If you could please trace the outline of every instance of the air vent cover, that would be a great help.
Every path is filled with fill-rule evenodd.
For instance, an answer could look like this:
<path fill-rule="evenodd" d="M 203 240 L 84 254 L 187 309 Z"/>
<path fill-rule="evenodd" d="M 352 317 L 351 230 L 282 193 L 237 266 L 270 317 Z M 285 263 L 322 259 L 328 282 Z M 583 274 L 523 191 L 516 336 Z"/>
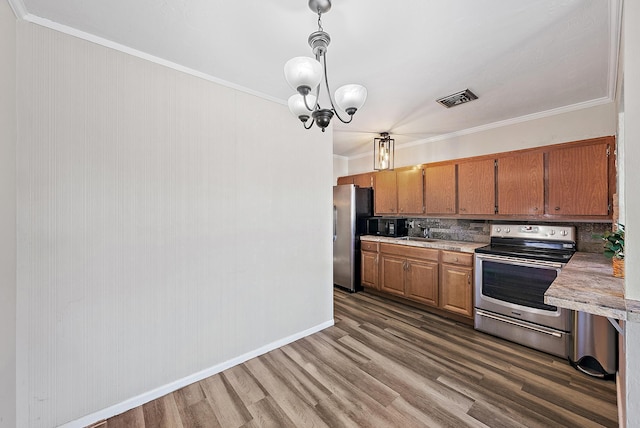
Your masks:
<path fill-rule="evenodd" d="M 436 101 L 446 107 L 449 108 L 463 104 L 479 98 L 468 89 L 465 90 L 446 96 L 437 100 Z"/>

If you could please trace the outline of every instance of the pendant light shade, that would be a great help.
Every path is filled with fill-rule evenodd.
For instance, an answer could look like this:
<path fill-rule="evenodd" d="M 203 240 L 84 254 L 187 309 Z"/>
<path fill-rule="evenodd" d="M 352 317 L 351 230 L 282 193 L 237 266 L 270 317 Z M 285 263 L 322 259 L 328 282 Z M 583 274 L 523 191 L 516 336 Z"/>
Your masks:
<path fill-rule="evenodd" d="M 335 99 L 336 103 L 340 109 L 346 112 L 350 115 L 354 115 L 355 111 L 363 106 L 367 97 L 367 91 L 364 86 L 357 84 L 348 84 L 337 89 L 335 93 Z"/>
<path fill-rule="evenodd" d="M 307 121 L 311 115 L 312 111 L 307 108 L 304 97 L 300 94 L 295 94 L 288 98 L 288 105 L 291 112 L 303 122 Z M 306 98 L 307 103 L 311 109 L 314 109 L 316 102 L 316 96 L 309 94 Z"/>
<path fill-rule="evenodd" d="M 291 59 L 285 64 L 284 69 L 285 79 L 292 88 L 303 95 L 306 95 L 318 86 L 323 76 L 323 72 L 321 64 L 315 59 L 308 57 L 296 57 Z"/>
<path fill-rule="evenodd" d="M 394 146 L 395 140 L 390 138 L 388 133 L 385 132 L 380 134 L 380 137 L 374 138 L 374 170 L 394 170 Z"/>

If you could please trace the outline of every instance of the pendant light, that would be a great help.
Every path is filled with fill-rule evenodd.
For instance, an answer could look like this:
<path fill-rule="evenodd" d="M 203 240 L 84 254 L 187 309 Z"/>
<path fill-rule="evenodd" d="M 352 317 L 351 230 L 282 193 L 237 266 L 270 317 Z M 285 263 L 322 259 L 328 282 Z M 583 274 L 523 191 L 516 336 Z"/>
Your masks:
<path fill-rule="evenodd" d="M 391 138 L 387 132 L 382 132 L 379 137 L 374 138 L 374 170 L 394 170 L 394 150 L 395 140 Z"/>
<path fill-rule="evenodd" d="M 310 129 L 314 122 L 324 132 L 334 115 L 343 123 L 350 123 L 355 113 L 366 101 L 367 91 L 364 86 L 356 84 L 350 84 L 342 86 L 336 90 L 333 98 L 330 90 L 327 74 L 327 63 L 326 56 L 327 48 L 331 40 L 329 34 L 322 29 L 321 15 L 331 10 L 331 0 L 308 0 L 309 7 L 313 12 L 318 14 L 318 30 L 309 35 L 308 42 L 316 58 L 306 57 L 295 57 L 288 61 L 284 67 L 285 78 L 289 85 L 298 92 L 288 99 L 288 105 L 292 113 L 302 121 L 305 129 Z M 322 79 L 332 108 L 322 108 L 318 102 Z M 348 114 L 348 119 L 343 119 L 334 105 Z"/>

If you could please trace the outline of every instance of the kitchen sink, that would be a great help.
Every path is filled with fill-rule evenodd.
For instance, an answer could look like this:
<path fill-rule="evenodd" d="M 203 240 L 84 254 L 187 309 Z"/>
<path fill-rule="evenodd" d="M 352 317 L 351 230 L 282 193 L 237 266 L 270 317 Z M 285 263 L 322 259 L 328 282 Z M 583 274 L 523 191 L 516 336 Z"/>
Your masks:
<path fill-rule="evenodd" d="M 428 238 L 417 237 L 413 237 L 405 236 L 407 237 L 402 237 L 398 239 L 410 241 L 427 242 L 436 242 L 440 240 L 436 239 Z"/>

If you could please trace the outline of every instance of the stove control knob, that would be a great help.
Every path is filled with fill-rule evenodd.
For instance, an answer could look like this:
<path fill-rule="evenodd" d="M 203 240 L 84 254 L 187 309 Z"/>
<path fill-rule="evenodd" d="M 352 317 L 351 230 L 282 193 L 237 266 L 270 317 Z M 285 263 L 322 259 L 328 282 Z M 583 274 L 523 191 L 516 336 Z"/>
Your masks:
<path fill-rule="evenodd" d="M 510 228 L 505 228 L 505 233 L 510 233 Z"/>
<path fill-rule="evenodd" d="M 555 230 L 551 229 L 549 233 L 549 234 L 553 236 L 553 234 L 554 236 L 556 232 L 555 231 Z"/>
<path fill-rule="evenodd" d="M 561 230 L 560 234 L 563 236 L 566 236 L 567 235 L 567 231 L 565 230 Z"/>
<path fill-rule="evenodd" d="M 495 230 L 498 234 L 499 233 L 501 232 L 501 228 L 500 227 L 496 227 Z"/>

